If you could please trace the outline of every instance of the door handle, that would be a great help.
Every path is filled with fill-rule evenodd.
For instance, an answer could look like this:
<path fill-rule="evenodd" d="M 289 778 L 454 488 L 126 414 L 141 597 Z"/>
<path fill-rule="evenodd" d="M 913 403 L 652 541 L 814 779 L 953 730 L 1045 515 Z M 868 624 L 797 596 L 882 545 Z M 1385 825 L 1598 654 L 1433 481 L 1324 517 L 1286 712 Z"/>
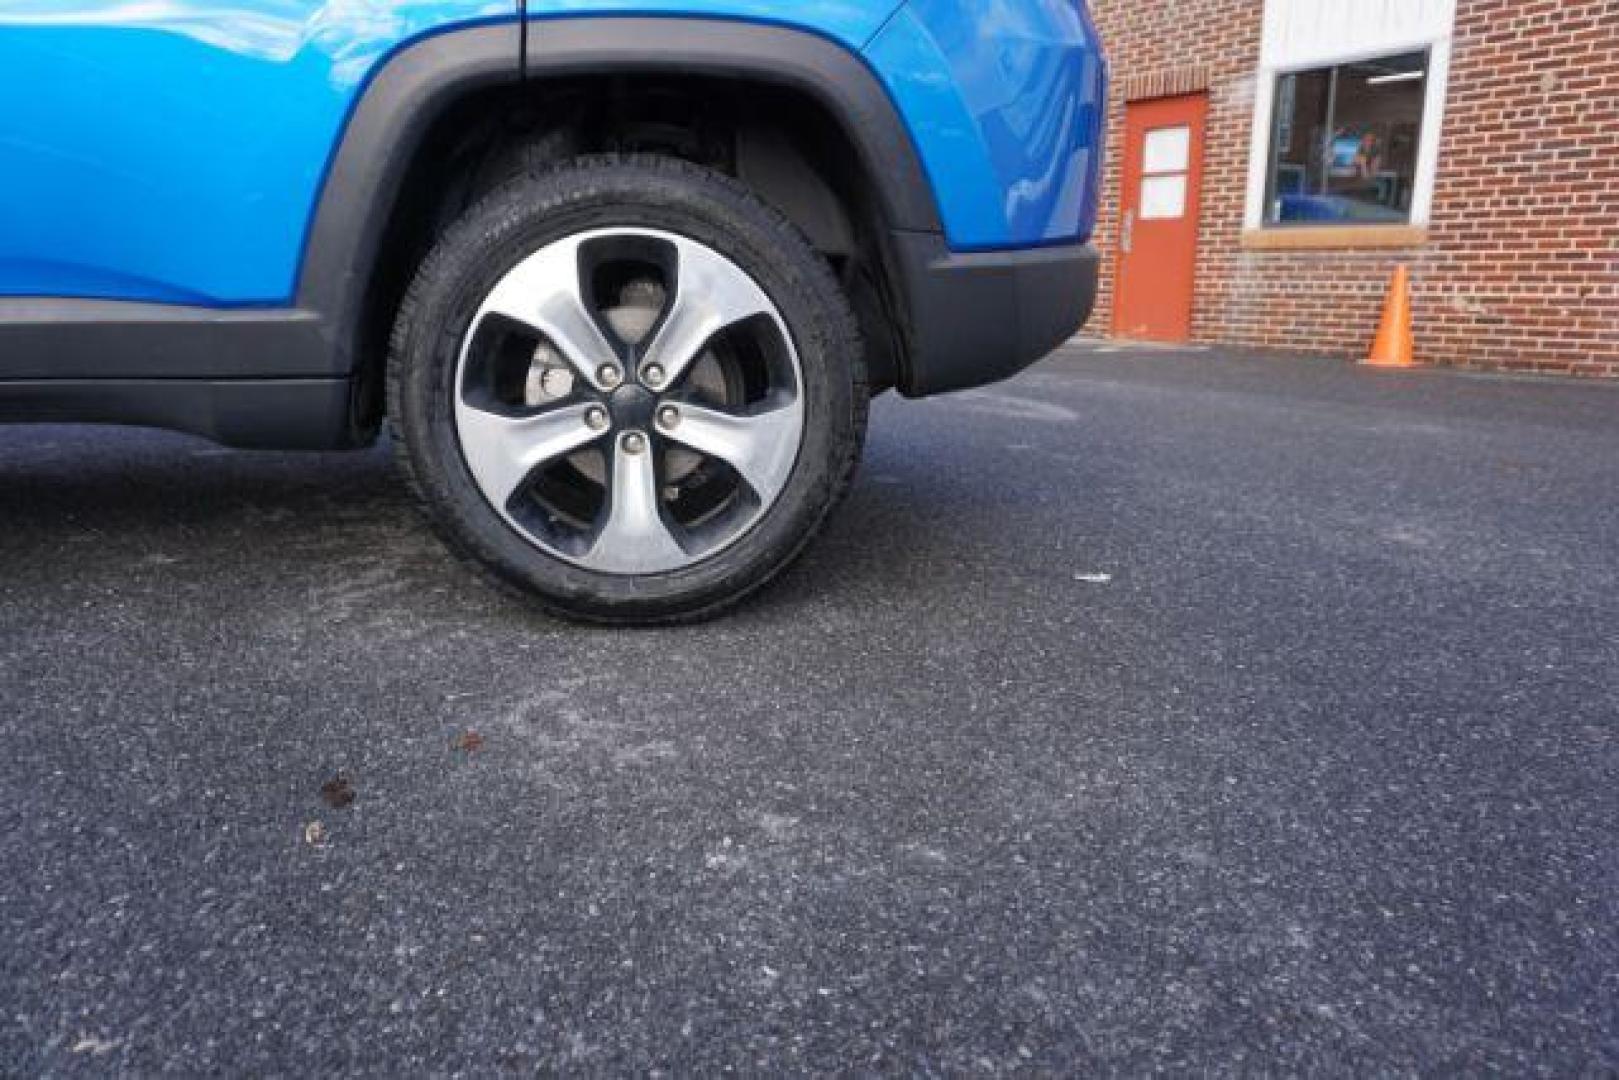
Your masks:
<path fill-rule="evenodd" d="M 1133 237 L 1136 215 L 1134 210 L 1126 212 L 1122 221 L 1120 237 L 1120 247 L 1123 253 L 1130 255 L 1133 251 Z"/>

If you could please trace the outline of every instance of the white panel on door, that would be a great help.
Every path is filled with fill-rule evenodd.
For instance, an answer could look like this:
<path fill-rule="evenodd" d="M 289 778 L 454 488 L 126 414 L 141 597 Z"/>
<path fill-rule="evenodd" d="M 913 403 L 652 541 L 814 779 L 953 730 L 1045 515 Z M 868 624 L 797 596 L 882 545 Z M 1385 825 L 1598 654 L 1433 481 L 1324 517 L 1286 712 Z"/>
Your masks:
<path fill-rule="evenodd" d="M 1186 126 L 1151 130 L 1145 136 L 1143 172 L 1150 175 L 1188 171 L 1190 163 L 1190 128 Z"/>
<path fill-rule="evenodd" d="M 1184 173 L 1179 175 L 1151 176 L 1143 178 L 1140 201 L 1140 219 L 1145 220 L 1170 220 L 1185 217 L 1188 192 L 1188 178 Z"/>

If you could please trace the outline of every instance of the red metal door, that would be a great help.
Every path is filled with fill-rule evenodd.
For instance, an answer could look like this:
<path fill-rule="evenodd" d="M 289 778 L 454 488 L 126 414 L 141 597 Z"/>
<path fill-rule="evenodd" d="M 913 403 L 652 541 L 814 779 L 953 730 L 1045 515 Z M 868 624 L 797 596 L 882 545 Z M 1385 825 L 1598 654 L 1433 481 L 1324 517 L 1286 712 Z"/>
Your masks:
<path fill-rule="evenodd" d="M 1205 127 L 1208 105 L 1206 93 L 1127 104 L 1120 232 L 1115 281 L 1114 334 L 1126 338 L 1177 343 L 1189 341 L 1191 331 Z"/>

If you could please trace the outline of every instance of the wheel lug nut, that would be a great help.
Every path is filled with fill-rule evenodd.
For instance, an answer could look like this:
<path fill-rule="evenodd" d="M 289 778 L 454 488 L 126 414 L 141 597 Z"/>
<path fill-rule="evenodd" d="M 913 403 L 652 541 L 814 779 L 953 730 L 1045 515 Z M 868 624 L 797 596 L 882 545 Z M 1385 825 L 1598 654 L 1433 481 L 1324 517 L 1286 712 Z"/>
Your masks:
<path fill-rule="evenodd" d="M 641 432 L 627 432 L 623 437 L 621 445 L 624 451 L 629 454 L 636 455 L 643 453 L 647 447 L 647 439 Z"/>
<path fill-rule="evenodd" d="M 585 422 L 590 429 L 598 431 L 604 430 L 609 425 L 609 417 L 606 409 L 599 406 L 588 408 L 585 414 Z"/>
<path fill-rule="evenodd" d="M 598 368 L 597 377 L 599 382 L 604 388 L 611 389 L 616 388 L 622 381 L 623 376 L 620 368 L 613 364 L 604 364 Z"/>
<path fill-rule="evenodd" d="M 653 363 L 647 365 L 642 371 L 642 379 L 645 384 L 653 389 L 659 387 L 665 382 L 665 372 L 661 365 Z"/>
<path fill-rule="evenodd" d="M 657 411 L 657 421 L 659 426 L 665 429 L 672 429 L 680 423 L 680 412 L 674 405 L 664 405 Z"/>

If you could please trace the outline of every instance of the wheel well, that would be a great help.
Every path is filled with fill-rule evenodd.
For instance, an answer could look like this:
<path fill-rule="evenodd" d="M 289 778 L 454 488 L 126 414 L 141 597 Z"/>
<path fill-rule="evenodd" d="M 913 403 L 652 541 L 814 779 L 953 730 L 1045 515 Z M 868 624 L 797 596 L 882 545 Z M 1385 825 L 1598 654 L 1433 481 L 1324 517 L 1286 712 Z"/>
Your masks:
<path fill-rule="evenodd" d="M 369 282 L 357 347 L 366 413 L 381 414 L 381 374 L 394 315 L 414 273 L 441 231 L 486 193 L 517 176 L 580 154 L 619 152 L 657 153 L 682 158 L 738 178 L 792 221 L 833 266 L 860 319 L 874 391 L 896 383 L 903 349 L 887 230 L 874 185 L 849 134 L 820 102 L 802 92 L 752 80 L 701 76 L 639 75 L 545 79 L 469 94 L 446 109 L 423 137 L 398 192 Z"/>

